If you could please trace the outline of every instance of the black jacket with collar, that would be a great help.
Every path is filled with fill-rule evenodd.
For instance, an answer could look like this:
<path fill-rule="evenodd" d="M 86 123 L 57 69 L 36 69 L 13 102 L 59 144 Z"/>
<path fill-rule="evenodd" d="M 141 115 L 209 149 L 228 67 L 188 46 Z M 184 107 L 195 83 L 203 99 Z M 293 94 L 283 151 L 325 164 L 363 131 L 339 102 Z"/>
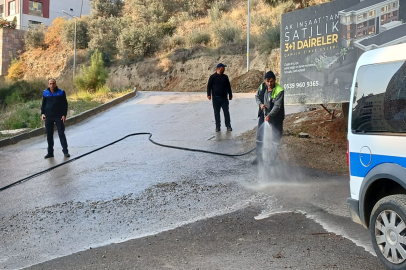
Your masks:
<path fill-rule="evenodd" d="M 43 91 L 42 103 L 41 110 L 41 114 L 45 114 L 45 116 L 50 117 L 60 117 L 65 116 L 66 118 L 68 108 L 68 104 L 65 91 L 56 87 L 56 88 L 53 94 L 49 88 Z"/>
<path fill-rule="evenodd" d="M 230 100 L 231 98 L 232 100 L 232 92 L 230 82 L 228 76 L 224 74 L 221 75 L 216 72 L 210 76 L 207 86 L 207 96 L 219 97 L 223 97 L 227 98 L 227 94 Z"/>

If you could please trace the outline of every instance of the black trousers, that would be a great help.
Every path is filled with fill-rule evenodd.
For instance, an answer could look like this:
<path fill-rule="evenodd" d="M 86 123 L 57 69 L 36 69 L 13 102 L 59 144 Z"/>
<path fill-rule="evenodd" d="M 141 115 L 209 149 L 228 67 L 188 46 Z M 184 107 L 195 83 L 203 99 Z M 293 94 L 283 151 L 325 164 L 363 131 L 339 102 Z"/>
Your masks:
<path fill-rule="evenodd" d="M 226 127 L 231 127 L 231 123 L 229 111 L 229 101 L 227 97 L 223 97 L 213 96 L 212 99 L 213 106 L 215 119 L 216 124 L 216 128 L 220 129 L 221 124 L 220 113 L 220 109 L 223 109 L 224 116 L 225 122 Z"/>
<path fill-rule="evenodd" d="M 46 116 L 45 124 L 47 137 L 48 147 L 48 152 L 49 154 L 53 154 L 54 141 L 53 137 L 54 131 L 54 124 L 55 122 L 57 128 L 59 137 L 61 144 L 63 153 L 68 153 L 68 146 L 66 138 L 64 131 L 65 131 L 65 127 L 63 122 L 60 117 L 50 117 Z"/>
<path fill-rule="evenodd" d="M 270 124 L 272 132 L 272 142 L 268 142 L 268 143 L 272 143 L 272 147 L 270 147 L 271 154 L 270 152 L 271 161 L 276 159 L 277 157 L 279 144 L 282 137 L 283 131 L 283 121 L 279 122 L 268 121 L 269 125 Z M 263 128 L 259 129 L 264 122 L 264 116 L 261 112 L 261 114 L 258 120 L 258 129 L 257 134 L 256 149 L 256 153 L 259 158 L 261 158 L 263 153 L 263 143 L 264 137 L 263 139 L 264 132 Z"/>

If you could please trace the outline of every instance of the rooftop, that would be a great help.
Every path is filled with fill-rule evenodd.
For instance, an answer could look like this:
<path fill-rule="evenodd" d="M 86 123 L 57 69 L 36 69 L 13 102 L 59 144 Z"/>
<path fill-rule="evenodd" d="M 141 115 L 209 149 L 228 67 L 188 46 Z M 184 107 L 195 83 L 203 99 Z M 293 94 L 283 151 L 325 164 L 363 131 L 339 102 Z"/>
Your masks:
<path fill-rule="evenodd" d="M 392 41 L 406 36 L 406 24 L 402 24 L 402 25 L 387 30 L 381 33 L 370 38 L 367 38 L 359 42 L 358 43 L 364 46 L 369 46 L 374 44 L 378 46 L 381 46 L 387 43 Z"/>
<path fill-rule="evenodd" d="M 371 6 L 381 3 L 394 1 L 392 0 L 365 0 L 356 5 L 347 9 L 343 10 L 343 12 L 345 12 L 358 11 L 368 7 Z"/>

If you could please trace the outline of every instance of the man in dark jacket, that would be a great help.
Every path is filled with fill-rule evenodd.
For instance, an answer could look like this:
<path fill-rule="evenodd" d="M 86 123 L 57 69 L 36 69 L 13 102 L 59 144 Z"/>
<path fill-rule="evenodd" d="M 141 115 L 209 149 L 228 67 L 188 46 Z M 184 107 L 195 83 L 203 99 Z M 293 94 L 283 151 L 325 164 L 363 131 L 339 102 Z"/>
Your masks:
<path fill-rule="evenodd" d="M 54 145 L 53 135 L 54 131 L 54 123 L 56 124 L 63 152 L 65 157 L 70 157 L 68 150 L 68 146 L 65 134 L 65 128 L 64 124 L 66 120 L 66 117 L 68 108 L 68 104 L 66 96 L 65 91 L 57 87 L 55 79 L 50 79 L 48 82 L 49 86 L 50 87 L 43 91 L 42 103 L 41 112 L 41 117 L 45 122 L 48 146 L 48 152 L 45 158 L 49 158 L 54 157 L 53 149 Z"/>
<path fill-rule="evenodd" d="M 259 106 L 258 115 L 259 119 L 258 123 L 257 140 L 256 152 L 257 156 L 253 163 L 255 164 L 262 161 L 263 149 L 263 136 L 264 128 L 260 129 L 261 125 L 265 122 L 269 123 L 272 129 L 272 142 L 266 142 L 271 144 L 270 150 L 271 150 L 270 156 L 271 162 L 277 158 L 277 151 L 283 132 L 283 122 L 285 117 L 284 102 L 284 90 L 276 81 L 275 75 L 271 70 L 265 74 L 264 81 L 259 87 L 255 96 L 256 102 Z"/>
<path fill-rule="evenodd" d="M 210 76 L 207 86 L 207 96 L 209 100 L 212 100 L 214 112 L 216 128 L 216 132 L 220 131 L 221 124 L 220 115 L 220 110 L 222 107 L 223 111 L 225 120 L 225 126 L 227 127 L 227 131 L 232 131 L 230 116 L 229 111 L 229 100 L 232 100 L 232 92 L 231 87 L 228 76 L 224 74 L 225 69 L 226 65 L 219 63 L 217 66 L 217 71 Z"/>

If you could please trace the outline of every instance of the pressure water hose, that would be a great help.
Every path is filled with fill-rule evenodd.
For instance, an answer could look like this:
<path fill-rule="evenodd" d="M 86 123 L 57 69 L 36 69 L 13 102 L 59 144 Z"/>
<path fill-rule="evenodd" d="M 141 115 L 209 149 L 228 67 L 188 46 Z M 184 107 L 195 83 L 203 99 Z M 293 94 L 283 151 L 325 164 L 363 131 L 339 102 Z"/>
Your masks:
<path fill-rule="evenodd" d="M 247 152 L 240 154 L 228 154 L 198 149 L 181 147 L 162 144 L 155 141 L 151 139 L 153 133 L 144 132 L 139 133 L 135 133 L 129 134 L 117 140 L 98 148 L 83 154 L 77 157 L 73 158 L 61 163 L 44 170 L 31 175 L 1 188 L 0 187 L 0 192 L 26 181 L 39 176 L 55 169 L 59 167 L 67 164 L 86 156 L 107 147 L 112 145 L 125 139 L 132 136 L 143 135 L 149 135 L 149 141 L 158 146 L 170 148 L 187 151 L 198 152 L 216 155 L 231 157 L 236 157 L 246 155 L 254 151 L 255 147 Z"/>

